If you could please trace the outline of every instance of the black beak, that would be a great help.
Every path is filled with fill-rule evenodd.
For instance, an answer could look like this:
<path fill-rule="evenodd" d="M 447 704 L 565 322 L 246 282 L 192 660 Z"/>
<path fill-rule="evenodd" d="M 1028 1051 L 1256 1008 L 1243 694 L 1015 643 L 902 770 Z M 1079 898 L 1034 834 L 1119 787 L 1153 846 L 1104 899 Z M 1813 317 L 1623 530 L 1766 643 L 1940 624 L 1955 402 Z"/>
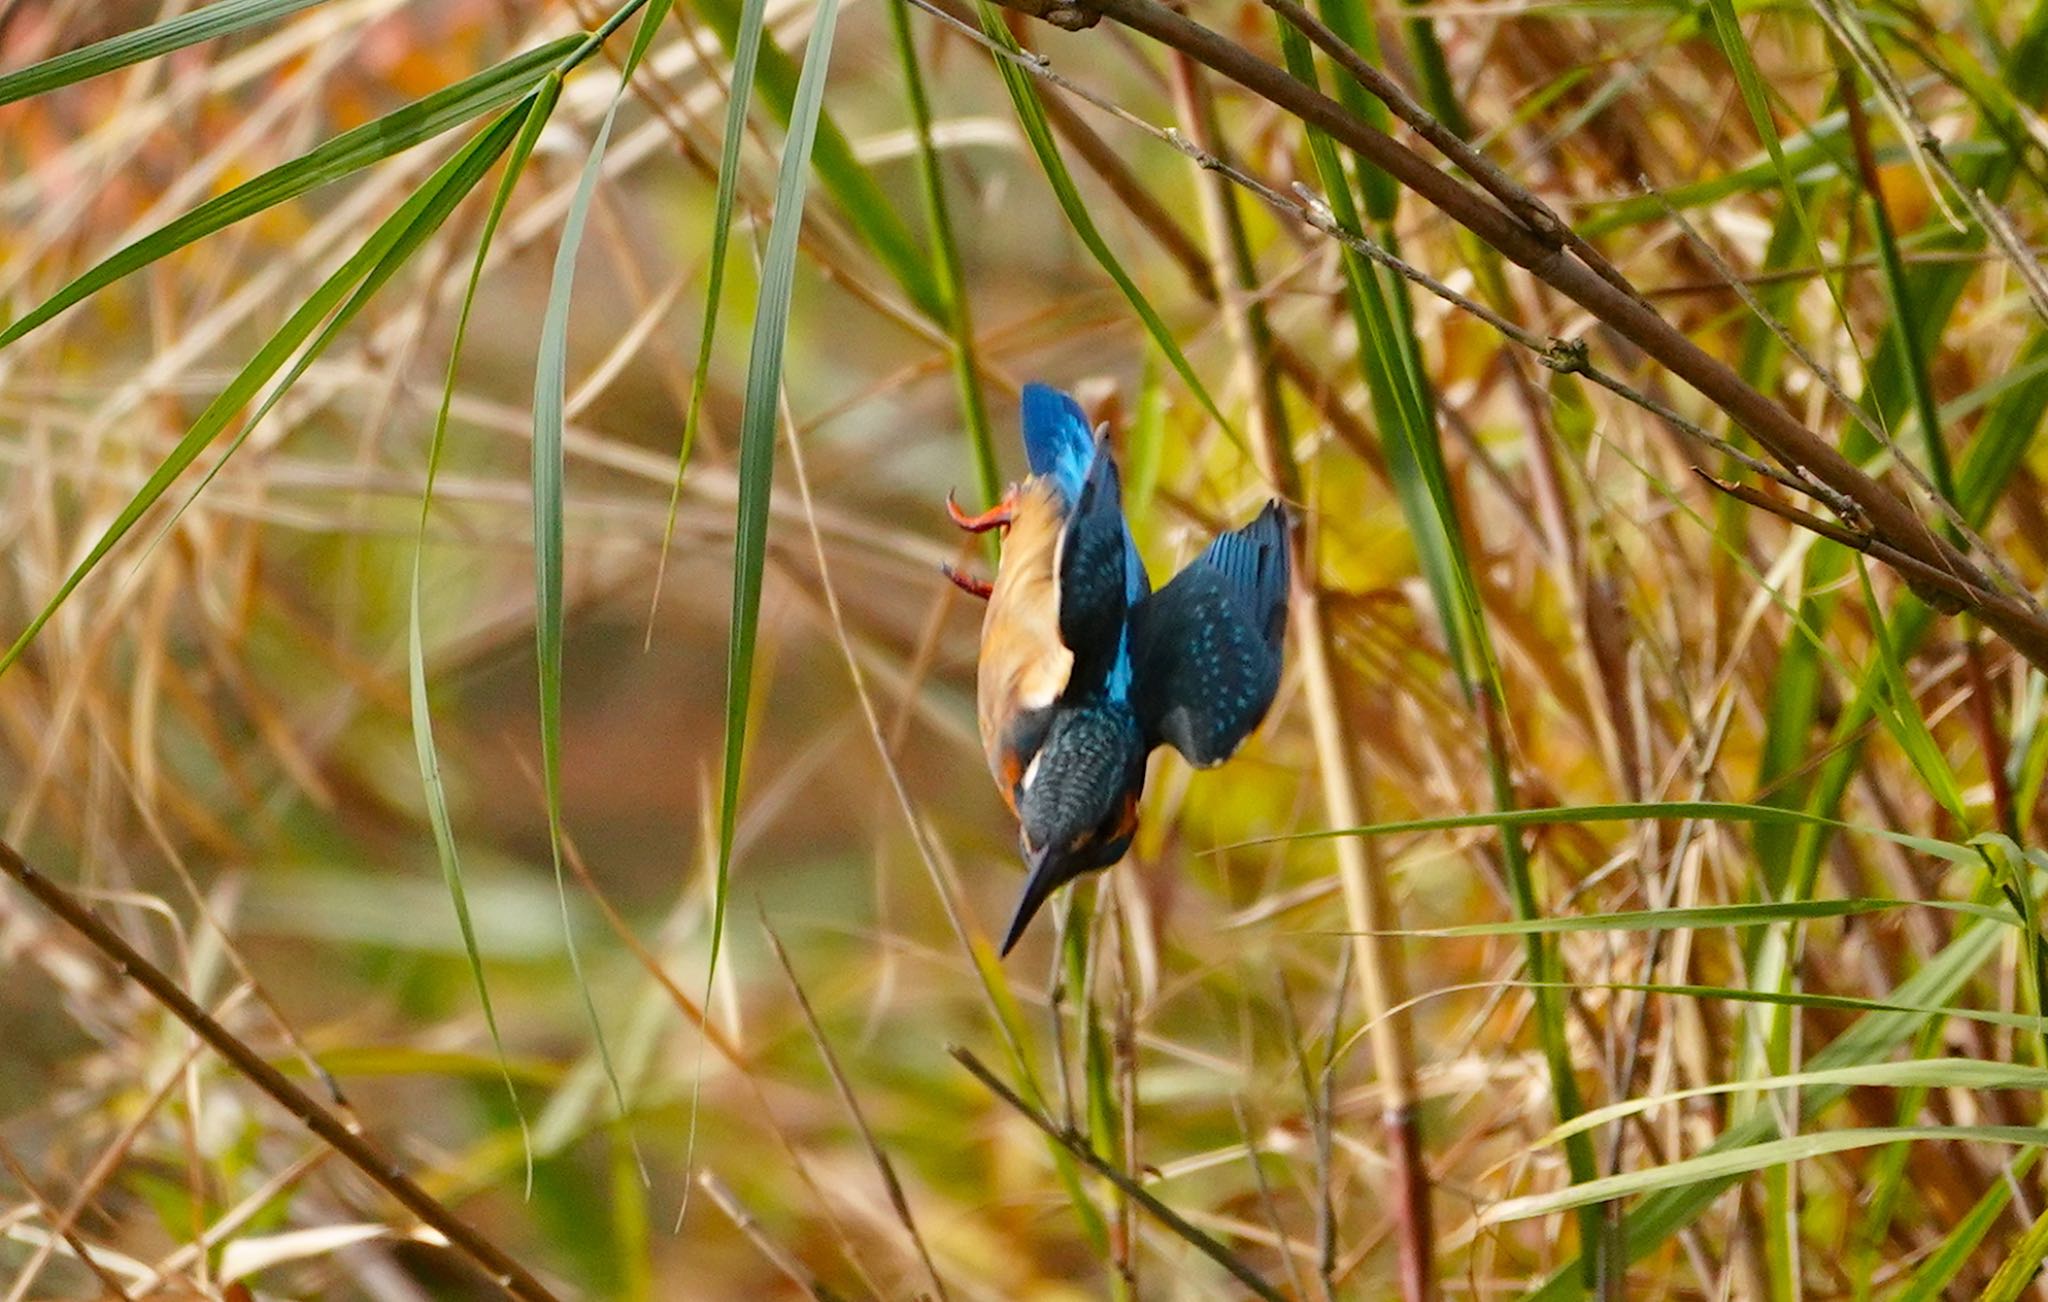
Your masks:
<path fill-rule="evenodd" d="M 1060 872 L 1060 864 L 1051 847 L 1030 853 L 1027 860 L 1029 873 L 1023 893 L 1000 950 L 1000 956 L 1006 957 L 1018 942 L 1029 924 L 1053 892 L 1074 874 Z"/>

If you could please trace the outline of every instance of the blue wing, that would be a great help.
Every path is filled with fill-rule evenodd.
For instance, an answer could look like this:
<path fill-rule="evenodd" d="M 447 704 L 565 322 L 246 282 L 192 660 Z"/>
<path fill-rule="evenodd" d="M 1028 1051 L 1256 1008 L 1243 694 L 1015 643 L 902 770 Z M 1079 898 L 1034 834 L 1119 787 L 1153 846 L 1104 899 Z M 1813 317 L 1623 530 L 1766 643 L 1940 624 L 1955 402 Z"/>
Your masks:
<path fill-rule="evenodd" d="M 1149 746 L 1167 742 L 1199 768 L 1226 760 L 1265 716 L 1279 685 L 1289 576 L 1287 518 L 1283 507 L 1275 500 L 1249 525 L 1216 538 L 1206 550 L 1156 594 L 1137 603 L 1130 616 L 1135 706 Z"/>
<path fill-rule="evenodd" d="M 1083 410 L 1071 396 L 1043 384 L 1029 383 L 1023 386 L 1021 398 L 1021 428 L 1029 467 L 1033 475 L 1049 476 L 1058 483 L 1068 504 L 1078 502 L 1095 458 L 1096 442 Z"/>
<path fill-rule="evenodd" d="M 1131 677 L 1127 617 L 1135 600 L 1132 571 L 1135 551 L 1123 516 L 1119 472 L 1105 444 L 1097 448 L 1062 535 L 1059 551 L 1059 616 L 1061 641 L 1074 653 L 1074 663 L 1063 698 L 1075 702 L 1106 693 L 1113 699 L 1126 699 Z M 1138 581 L 1143 582 L 1142 564 L 1138 566 Z"/>

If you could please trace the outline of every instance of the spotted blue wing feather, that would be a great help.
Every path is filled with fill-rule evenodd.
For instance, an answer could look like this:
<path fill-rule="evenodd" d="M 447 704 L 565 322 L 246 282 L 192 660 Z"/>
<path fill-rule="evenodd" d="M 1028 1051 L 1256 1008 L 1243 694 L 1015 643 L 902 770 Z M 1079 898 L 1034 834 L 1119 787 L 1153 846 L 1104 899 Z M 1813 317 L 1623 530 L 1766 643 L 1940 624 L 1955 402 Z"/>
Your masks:
<path fill-rule="evenodd" d="M 1170 744 L 1196 766 L 1208 767 L 1225 761 L 1260 722 L 1270 706 L 1280 680 L 1289 575 L 1286 513 L 1276 500 L 1244 528 L 1221 536 L 1158 592 L 1137 604 L 1130 619 L 1135 678 L 1132 698 L 1148 745 Z"/>
<path fill-rule="evenodd" d="M 1127 699 L 1131 675 L 1127 624 L 1133 598 L 1130 571 L 1134 552 L 1123 514 L 1119 473 L 1106 445 L 1098 445 L 1061 537 L 1058 559 L 1060 636 L 1063 643 L 1074 653 L 1074 664 L 1061 699 L 1073 702 L 1105 695 L 1117 700 Z"/>

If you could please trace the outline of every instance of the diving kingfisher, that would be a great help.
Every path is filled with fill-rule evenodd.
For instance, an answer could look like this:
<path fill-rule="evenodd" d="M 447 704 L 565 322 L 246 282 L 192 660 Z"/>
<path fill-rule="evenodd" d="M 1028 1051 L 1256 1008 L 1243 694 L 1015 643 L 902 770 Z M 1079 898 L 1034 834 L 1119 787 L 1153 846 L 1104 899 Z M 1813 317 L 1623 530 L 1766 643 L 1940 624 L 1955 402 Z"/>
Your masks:
<path fill-rule="evenodd" d="M 1229 758 L 1267 713 L 1279 684 L 1289 582 L 1288 513 L 1276 499 L 1245 527 L 1220 536 L 1155 594 L 1124 517 L 1118 471 L 1103 433 L 1093 432 L 1074 398 L 1042 384 L 1026 384 L 1022 390 L 1021 427 L 1030 475 L 983 515 L 966 516 L 949 496 L 947 510 L 956 525 L 970 532 L 1005 531 L 999 566 L 992 585 L 948 569 L 952 581 L 986 601 L 977 672 L 977 716 L 983 748 L 1004 800 L 1018 818 L 1028 880 L 1000 951 L 1007 956 L 1052 891 L 1086 872 L 1108 867 L 1123 858 L 1135 830 L 1149 753 L 1167 743 L 1198 767 L 1212 767 Z"/>

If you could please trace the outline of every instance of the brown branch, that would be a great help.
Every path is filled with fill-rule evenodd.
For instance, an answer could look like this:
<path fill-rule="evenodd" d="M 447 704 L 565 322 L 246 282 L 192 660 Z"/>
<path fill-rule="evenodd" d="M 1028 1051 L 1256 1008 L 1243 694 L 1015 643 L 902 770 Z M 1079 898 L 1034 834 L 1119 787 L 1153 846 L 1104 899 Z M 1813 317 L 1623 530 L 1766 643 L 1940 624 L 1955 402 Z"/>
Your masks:
<path fill-rule="evenodd" d="M 1934 568 L 1867 532 L 1832 523 L 1774 499 L 1752 486 L 1724 480 L 1696 467 L 1694 473 L 1713 488 L 1752 507 L 1764 511 L 1846 547 L 1872 557 L 1899 571 L 1920 597 L 1939 610 L 1952 614 L 1971 608 L 1992 596 L 1951 573 Z"/>
<path fill-rule="evenodd" d="M 2048 669 L 2048 618 L 2023 599 L 1993 590 L 1993 585 L 1957 547 L 1938 535 L 1905 500 L 1867 474 L 1785 408 L 1744 381 L 1733 369 L 1697 346 L 1631 289 L 1616 284 L 1494 199 L 1476 191 L 1317 91 L 1223 35 L 1149 0 L 1036 0 L 996 0 L 1001 5 L 1072 28 L 1104 16 L 1202 63 L 1299 119 L 1325 132 L 1388 174 L 1552 289 L 1564 295 L 1683 380 L 1758 441 L 1779 463 L 1849 499 L 1870 529 L 1873 557 L 1908 557 L 1920 573 L 1938 572 L 1971 594 L 1965 606 L 2037 667 Z"/>
<path fill-rule="evenodd" d="M 29 865 L 12 846 L 0 840 L 0 869 L 101 953 L 224 1058 L 237 1071 L 468 1258 L 507 1294 L 524 1302 L 556 1302 L 556 1296 L 523 1267 L 432 1196 L 373 1143 L 288 1080 L 262 1056 L 196 1004 L 167 974 L 153 964 L 76 896 Z"/>

